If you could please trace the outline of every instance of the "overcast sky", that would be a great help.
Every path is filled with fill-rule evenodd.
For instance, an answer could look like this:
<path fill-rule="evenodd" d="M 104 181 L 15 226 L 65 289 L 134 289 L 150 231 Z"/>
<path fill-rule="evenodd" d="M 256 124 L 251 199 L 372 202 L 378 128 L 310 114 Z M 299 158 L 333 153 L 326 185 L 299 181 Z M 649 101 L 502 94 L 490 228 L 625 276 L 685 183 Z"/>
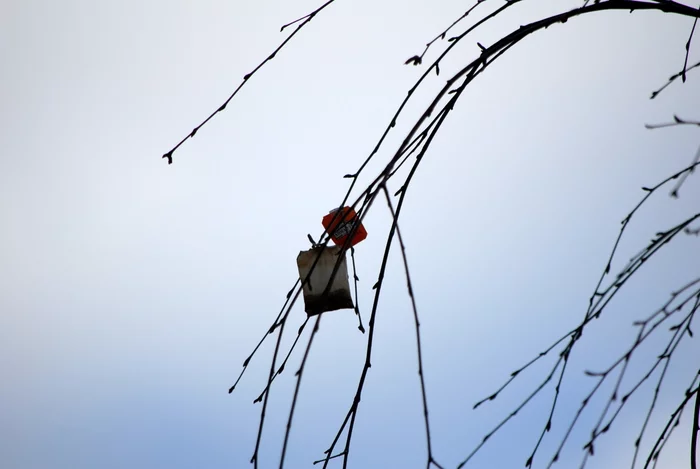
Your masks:
<path fill-rule="evenodd" d="M 265 385 L 272 343 L 262 349 L 234 394 L 226 394 L 246 358 L 278 312 L 297 277 L 295 258 L 322 231 L 321 218 L 341 201 L 349 182 L 341 177 L 358 169 L 423 68 L 403 64 L 468 8 L 465 2 L 339 0 L 316 18 L 246 85 L 230 106 L 177 151 L 171 166 L 160 157 L 224 101 L 237 84 L 285 37 L 279 27 L 319 6 L 316 0 L 56 2 L 31 0 L 3 3 L 0 27 L 0 368 L 0 467 L 16 469 L 159 468 L 246 468 L 254 448 L 260 405 L 251 403 Z M 493 402 L 472 412 L 472 405 L 498 388 L 511 373 L 580 321 L 625 216 L 644 194 L 642 190 L 690 163 L 700 142 L 696 127 L 646 131 L 644 124 L 698 116 L 698 76 L 672 85 L 655 101 L 648 96 L 681 68 L 692 21 L 652 12 L 609 12 L 582 17 L 537 33 L 511 50 L 467 89 L 427 154 L 407 195 L 402 224 L 422 326 L 425 372 L 435 456 L 446 467 L 455 467 L 546 373 L 555 356 Z M 412 314 L 398 249 L 393 249 L 377 319 L 374 355 L 355 428 L 350 463 L 354 468 L 425 467 L 425 450 Z M 542 467 L 593 381 L 580 370 L 605 368 L 634 336 L 632 321 L 651 314 L 673 290 L 697 276 L 697 238 L 683 236 L 648 265 L 592 327 L 573 362 L 553 429 L 535 466 Z M 364 340 L 351 309 L 326 313 L 303 381 L 286 468 L 308 467 L 323 456 L 350 405 L 364 358 Z M 486 46 L 521 25 L 578 2 L 528 0 L 464 43 L 408 109 L 359 186 L 377 174 L 448 73 L 478 54 L 477 40 Z M 488 443 L 471 464 L 476 468 L 522 467 L 544 425 L 552 388 Z M 692 176 L 676 201 L 660 192 L 631 224 L 613 269 L 618 269 L 656 233 L 693 214 L 700 191 Z M 652 388 L 650 383 L 596 448 L 595 468 L 628 467 Z M 361 309 L 367 316 L 390 220 L 386 208 L 378 202 L 364 221 L 369 237 L 356 247 Z M 273 390 L 259 467 L 276 467 L 300 351 Z M 670 372 L 653 424 L 657 430 L 697 371 L 697 361 L 681 360 Z M 667 469 L 687 464 L 689 428 L 686 418 L 661 461 Z M 599 410 L 585 418 L 558 467 L 576 467 Z M 305 316 L 301 302 L 291 313 L 289 331 L 295 331 Z M 698 346 L 690 341 L 683 354 L 698 357 Z M 438 43 L 425 59 L 432 59 L 446 43 Z M 700 57 L 693 45 L 690 63 Z"/>

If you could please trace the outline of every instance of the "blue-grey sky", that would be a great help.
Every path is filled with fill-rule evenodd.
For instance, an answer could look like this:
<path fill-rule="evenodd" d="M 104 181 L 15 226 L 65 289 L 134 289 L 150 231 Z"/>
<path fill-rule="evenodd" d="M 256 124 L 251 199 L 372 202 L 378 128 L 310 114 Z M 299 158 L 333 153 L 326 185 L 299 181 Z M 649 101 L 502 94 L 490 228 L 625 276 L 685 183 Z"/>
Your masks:
<path fill-rule="evenodd" d="M 310 23 L 283 52 L 261 70 L 227 108 L 177 151 L 170 167 L 159 157 L 206 117 L 283 38 L 280 26 L 316 8 L 317 1 L 108 1 L 5 2 L 0 20 L 0 208 L 0 467 L 9 469 L 156 468 L 246 468 L 254 447 L 259 407 L 251 402 L 264 387 L 271 347 L 264 348 L 233 395 L 226 394 L 241 365 L 277 313 L 296 278 L 296 257 L 321 230 L 320 219 L 343 198 L 350 174 L 364 161 L 422 68 L 403 64 L 467 8 L 465 2 L 339 0 Z M 472 412 L 473 404 L 496 389 L 514 370 L 580 321 L 625 215 L 644 193 L 640 190 L 690 163 L 700 141 L 695 127 L 648 131 L 643 124 L 670 120 L 673 114 L 697 119 L 698 81 L 692 73 L 651 102 L 648 95 L 681 67 L 692 21 L 652 12 L 593 14 L 540 32 L 513 48 L 470 86 L 429 150 L 408 192 L 402 224 L 422 326 L 426 380 L 436 459 L 454 468 L 547 370 L 542 366 L 493 403 Z M 425 452 L 412 315 L 398 250 L 393 251 L 377 318 L 375 350 L 353 438 L 352 468 L 424 467 Z M 364 358 L 364 341 L 351 310 L 326 314 L 309 362 L 295 419 L 287 468 L 308 467 L 324 454 L 350 403 Z M 682 237 L 643 270 L 582 341 L 553 430 L 561 431 L 592 382 L 580 370 L 605 367 L 632 337 L 631 321 L 650 314 L 676 288 L 695 276 L 697 237 Z M 527 0 L 457 49 L 403 117 L 361 183 L 376 175 L 448 73 L 478 53 L 477 41 L 487 45 L 524 23 L 578 3 Z M 472 468 L 522 467 L 545 421 L 550 390 L 484 448 Z M 643 247 L 654 233 L 691 214 L 700 192 L 692 176 L 676 201 L 660 193 L 631 224 L 614 269 Z M 364 221 L 370 236 L 357 247 L 361 310 L 368 314 L 390 217 L 378 202 Z M 632 404 L 597 448 L 594 465 L 604 468 L 628 467 L 646 398 Z M 273 391 L 260 460 L 261 468 L 276 467 L 298 354 Z M 657 426 L 695 373 L 697 362 L 674 367 L 659 404 Z M 671 469 L 686 463 L 688 436 L 686 420 L 661 462 Z M 580 432 L 558 467 L 578 467 L 586 431 Z M 292 312 L 291 331 L 305 318 L 301 302 Z M 691 343 L 686 356 L 698 356 Z"/>

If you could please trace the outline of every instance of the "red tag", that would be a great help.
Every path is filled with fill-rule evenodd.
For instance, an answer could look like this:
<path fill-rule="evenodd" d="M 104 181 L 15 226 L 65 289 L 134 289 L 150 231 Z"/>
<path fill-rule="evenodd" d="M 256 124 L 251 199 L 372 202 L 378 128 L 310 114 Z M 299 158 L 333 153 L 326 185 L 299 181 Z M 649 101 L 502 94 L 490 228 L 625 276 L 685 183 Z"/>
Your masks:
<path fill-rule="evenodd" d="M 351 207 L 344 207 L 332 211 L 322 219 L 322 224 L 336 245 L 350 247 L 355 245 L 363 240 L 367 237 L 367 233 L 356 213 Z M 348 243 L 347 239 L 350 235 L 352 236 Z"/>

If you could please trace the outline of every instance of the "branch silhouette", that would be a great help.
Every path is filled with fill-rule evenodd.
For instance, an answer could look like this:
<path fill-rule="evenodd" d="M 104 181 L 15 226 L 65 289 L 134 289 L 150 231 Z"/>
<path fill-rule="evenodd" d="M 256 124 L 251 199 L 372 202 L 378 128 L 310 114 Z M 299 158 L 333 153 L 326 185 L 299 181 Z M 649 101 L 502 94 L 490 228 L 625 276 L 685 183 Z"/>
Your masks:
<path fill-rule="evenodd" d="M 291 32 L 270 55 L 261 62 L 250 72 L 244 75 L 243 80 L 225 101 L 203 121 L 192 129 L 190 133 L 184 137 L 171 149 L 161 157 L 167 159 L 168 164 L 172 164 L 174 152 L 187 140 L 194 137 L 197 132 L 205 125 L 217 114 L 225 110 L 227 106 L 243 87 L 251 77 L 267 63 L 272 60 L 301 29 L 305 26 L 319 13 L 336 0 L 329 0 L 312 12 L 290 23 L 283 25 L 280 30 L 281 33 L 287 27 L 299 23 L 292 33 Z"/>
<path fill-rule="evenodd" d="M 434 455 L 425 382 L 419 319 L 405 246 L 398 225 L 408 189 L 435 137 L 469 85 L 505 53 L 531 35 L 581 16 L 615 10 L 634 12 L 645 11 L 672 14 L 695 19 L 686 45 L 683 69 L 650 95 L 653 99 L 680 77 L 684 83 L 688 72 L 700 67 L 700 62 L 688 67 L 690 48 L 700 10 L 671 0 L 618 0 L 584 1 L 581 6 L 525 24 L 487 46 L 473 37 L 477 30 L 508 10 L 524 4 L 525 0 L 504 1 L 471 24 L 464 24 L 481 5 L 496 5 L 494 0 L 478 0 L 426 45 L 422 53 L 410 57 L 405 63 L 423 67 L 428 52 L 439 45 L 444 47 L 409 90 L 371 151 L 356 171 L 345 175 L 350 184 L 339 206 L 349 206 L 356 210 L 359 220 L 364 219 L 378 197 L 384 197 L 392 222 L 387 234 L 377 278 L 365 337 L 364 360 L 352 401 L 322 458 L 312 462 L 328 467 L 331 462 L 341 460 L 344 469 L 348 467 L 353 435 L 363 392 L 369 373 L 376 336 L 375 322 L 380 312 L 378 307 L 392 244 L 398 239 L 414 321 L 418 369 L 426 442 L 426 469 L 442 467 Z M 584 413 L 589 412 L 591 400 L 603 392 L 604 384 L 611 383 L 612 388 L 584 446 L 581 467 L 585 467 L 597 443 L 612 427 L 631 396 L 638 394 L 646 382 L 655 382 L 651 399 L 634 446 L 632 469 L 641 455 L 641 442 L 647 433 L 668 368 L 681 342 L 693 338 L 692 323 L 700 304 L 700 281 L 699 277 L 672 293 L 670 299 L 647 317 L 633 324 L 638 329 L 636 337 L 623 354 L 602 371 L 586 371 L 594 383 L 548 459 L 548 468 L 557 461 Z M 536 363 L 555 354 L 554 364 L 513 410 L 491 429 L 457 467 L 465 467 L 487 442 L 547 388 L 553 386 L 554 393 L 535 443 L 524 463 L 530 468 L 542 452 L 543 442 L 552 431 L 552 422 L 560 406 L 562 384 L 569 375 L 570 357 L 591 322 L 602 317 L 603 312 L 634 275 L 656 254 L 682 234 L 700 234 L 700 227 L 692 226 L 700 217 L 700 212 L 660 231 L 612 278 L 611 267 L 618 254 L 618 249 L 633 217 L 650 198 L 675 180 L 670 196 L 678 197 L 679 189 L 700 162 L 700 148 L 691 165 L 642 190 L 645 194 L 622 220 L 619 232 L 580 322 L 536 356 L 514 371 L 497 390 L 474 405 L 474 410 L 496 399 Z M 377 155 L 418 90 L 431 77 L 441 75 L 440 63 L 468 38 L 478 45 L 479 54 L 446 79 L 421 115 L 412 124 L 399 145 L 380 170 L 362 190 L 355 190 L 359 177 Z M 308 317 L 299 327 L 290 349 L 281 351 L 281 343 L 290 314 L 311 274 L 305 278 L 297 279 L 287 294 L 283 306 L 257 345 L 243 363 L 243 368 L 228 393 L 234 390 L 265 340 L 276 333 L 276 340 L 267 380 L 255 402 L 263 402 L 252 462 L 257 469 L 268 400 L 275 383 L 294 353 L 308 322 Z M 696 374 L 685 391 L 685 395 L 651 448 L 643 467 L 654 465 L 690 400 L 696 399 L 690 452 L 692 468 L 696 463 L 700 393 Z M 218 108 L 162 157 L 172 163 L 172 154 L 219 112 L 223 111 L 246 82 L 279 52 L 312 19 L 335 0 L 329 0 L 314 11 L 282 26 L 281 31 L 295 25 L 293 32 L 265 59 L 256 67 Z M 321 319 L 320 314 L 315 320 L 299 364 L 279 462 L 280 469 L 284 466 L 301 381 Z M 640 376 L 630 378 L 630 365 L 638 348 L 663 332 L 671 333 L 663 348 Z M 346 243 L 342 248 L 343 253 L 350 251 L 353 271 L 355 306 L 360 332 L 365 333 L 358 302 L 358 281 L 353 247 Z M 681 125 L 700 126 L 700 122 L 674 117 L 673 122 L 646 126 L 655 129 Z M 331 238 L 325 231 L 317 237 L 318 245 L 309 234 L 311 243 L 324 249 Z M 396 180 L 399 188 L 392 196 L 387 186 Z M 313 273 L 321 254 L 310 268 Z M 340 258 L 332 274 L 338 273 Z M 285 356 L 278 367 L 279 354 Z M 398 198 L 395 207 L 391 197 Z"/>

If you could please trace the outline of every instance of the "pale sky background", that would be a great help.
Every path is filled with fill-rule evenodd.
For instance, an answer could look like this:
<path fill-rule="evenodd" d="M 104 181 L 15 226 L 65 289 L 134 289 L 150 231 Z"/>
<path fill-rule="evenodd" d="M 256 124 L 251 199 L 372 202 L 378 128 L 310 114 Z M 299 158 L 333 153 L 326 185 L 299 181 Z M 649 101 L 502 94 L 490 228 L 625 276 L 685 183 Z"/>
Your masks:
<path fill-rule="evenodd" d="M 282 53 L 256 75 L 228 108 L 177 151 L 170 167 L 160 157 L 214 109 L 281 40 L 280 26 L 318 7 L 316 0 L 57 2 L 32 0 L 1 3 L 0 31 L 0 349 L 0 469 L 165 468 L 246 468 L 253 451 L 260 407 L 251 403 L 264 387 L 271 347 L 264 348 L 233 395 L 226 394 L 242 363 L 276 315 L 296 277 L 296 254 L 309 247 L 306 234 L 319 235 L 321 217 L 340 202 L 349 182 L 341 176 L 354 171 L 371 150 L 410 86 L 424 69 L 402 64 L 470 6 L 464 2 L 339 0 L 311 22 Z M 493 403 L 472 412 L 472 404 L 494 391 L 514 370 L 580 321 L 624 217 L 644 193 L 640 190 L 690 163 L 700 141 L 696 127 L 646 131 L 644 123 L 669 121 L 673 114 L 698 119 L 698 76 L 673 85 L 654 102 L 648 95 L 681 67 L 692 21 L 651 12 L 611 12 L 579 18 L 539 33 L 512 49 L 468 89 L 428 153 L 409 191 L 402 222 L 422 325 L 426 378 L 435 456 L 444 467 L 455 467 L 547 370 L 542 366 Z M 412 316 L 398 250 L 393 252 L 377 319 L 375 351 L 356 425 L 350 463 L 354 468 L 425 467 L 425 450 Z M 302 386 L 286 468 L 310 467 L 329 445 L 350 404 L 364 358 L 364 339 L 350 310 L 325 315 Z M 593 382 L 580 371 L 605 367 L 634 332 L 630 321 L 650 314 L 674 289 L 697 276 L 697 238 L 684 236 L 646 267 L 580 345 L 553 429 L 560 432 Z M 476 56 L 476 40 L 488 45 L 520 25 L 566 7 L 562 1 L 528 0 L 464 44 L 398 125 L 366 177 L 376 175 L 430 95 L 457 64 Z M 550 390 L 486 446 L 468 468 L 522 467 L 545 421 Z M 639 214 L 622 246 L 618 268 L 658 231 L 693 214 L 700 191 L 694 176 L 675 202 L 662 193 Z M 598 445 L 589 467 L 627 468 L 651 389 L 649 385 Z M 378 203 L 364 222 L 370 236 L 357 249 L 361 308 L 367 316 L 390 217 Z M 299 353 L 274 388 L 260 460 L 261 468 L 276 467 Z M 670 374 L 653 424 L 660 424 L 697 370 L 698 346 L 691 342 Z M 686 467 L 689 436 L 687 417 L 662 458 L 662 468 Z M 586 419 L 557 468 L 578 467 L 583 442 L 597 413 Z M 301 301 L 292 313 L 291 331 L 305 319 Z M 699 59 L 699 42 L 691 48 L 691 64 Z"/>

